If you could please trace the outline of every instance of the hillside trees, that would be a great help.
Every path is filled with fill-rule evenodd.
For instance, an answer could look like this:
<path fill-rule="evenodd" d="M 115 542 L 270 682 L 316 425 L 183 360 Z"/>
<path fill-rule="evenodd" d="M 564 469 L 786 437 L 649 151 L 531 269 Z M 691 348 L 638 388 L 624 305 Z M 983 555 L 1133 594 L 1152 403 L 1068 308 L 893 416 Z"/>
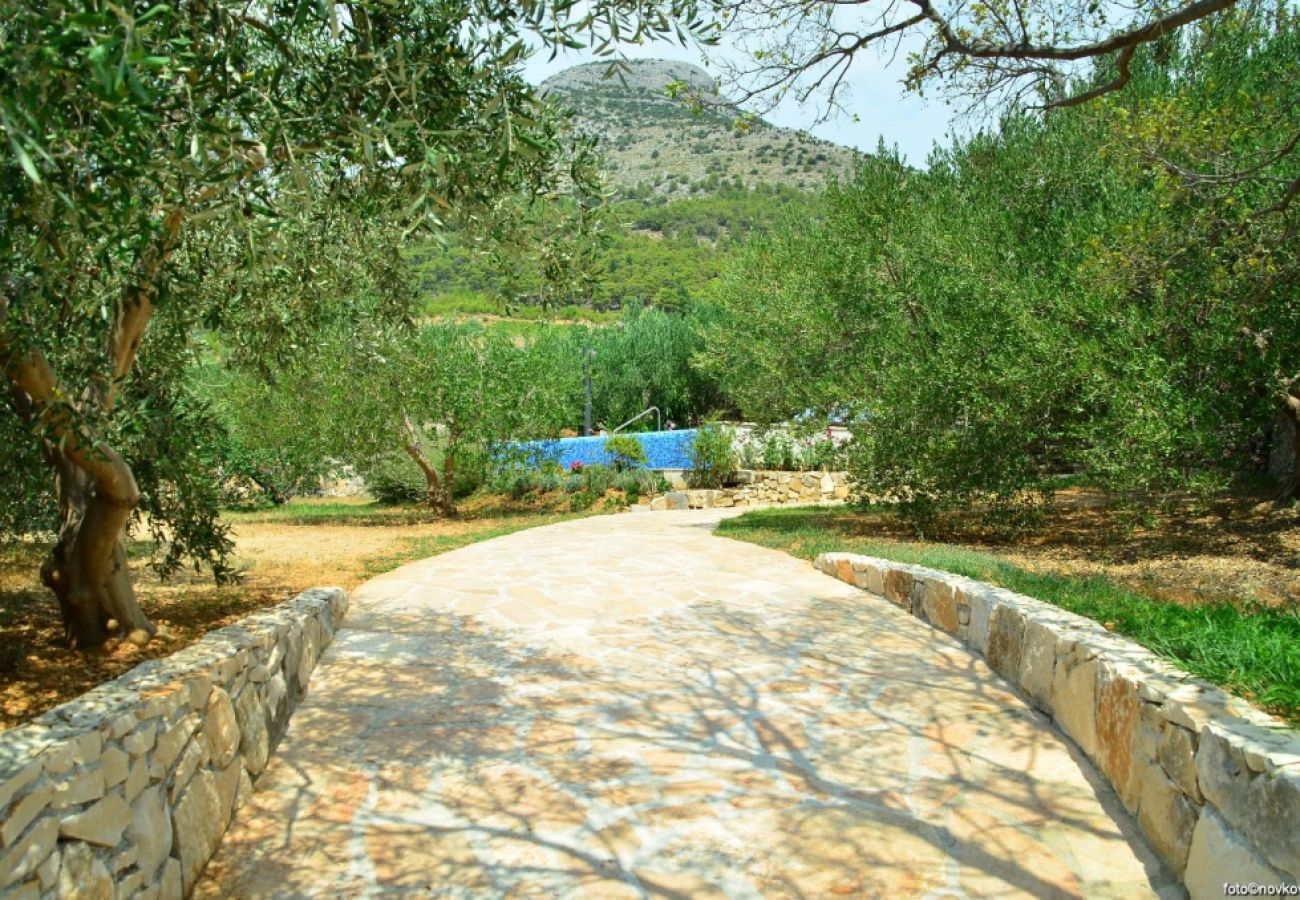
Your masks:
<path fill-rule="evenodd" d="M 0 171 L 5 200 L 0 228 L 0 360 L 8 390 L 3 434 L 32 442 L 6 453 L 6 492 L 44 496 L 57 510 L 58 539 L 41 573 L 60 605 L 70 645 L 87 648 L 104 642 L 111 624 L 140 641 L 154 630 L 134 599 L 122 540 L 126 527 L 147 512 L 172 566 L 187 556 L 220 566 L 225 538 L 213 512 L 207 412 L 186 395 L 181 378 L 199 328 L 223 329 L 256 358 L 305 339 L 324 301 L 348 301 L 330 288 L 313 247 L 298 243 L 289 224 L 310 217 L 314 200 L 324 197 L 338 213 L 405 229 L 468 216 L 504 193 L 547 187 L 556 129 L 511 67 L 524 52 L 520 31 L 533 29 L 546 43 L 598 38 L 609 28 L 629 37 L 675 26 L 667 20 L 640 21 L 638 5 L 611 4 L 576 13 L 567 3 L 409 0 L 339 4 L 67 4 L 19 0 L 0 11 L 0 125 L 5 135 Z M 262 268 L 284 275 L 283 291 L 251 291 L 243 276 Z M 210 291 L 213 272 L 229 276 L 219 292 Z"/>
<path fill-rule="evenodd" d="M 926 173 L 880 153 L 853 182 L 829 193 L 826 220 L 800 224 L 749 248 L 727 275 L 719 295 L 725 319 L 705 337 L 710 350 L 700 358 L 751 416 L 782 417 L 806 407 L 853 409 L 859 423 L 858 474 L 867 492 L 900 500 L 921 517 L 946 504 L 1012 510 L 1063 472 L 1081 472 L 1112 488 L 1151 496 L 1163 488 L 1212 482 L 1249 466 L 1277 411 L 1290 401 L 1300 318 L 1294 299 L 1300 274 L 1293 252 L 1296 212 L 1276 195 L 1300 173 L 1275 151 L 1297 127 L 1296 20 L 1244 8 L 1156 54 L 1137 54 L 1129 92 L 1039 118 L 1008 116 L 998 129 L 933 154 Z M 1187 177 L 1191 171 L 1221 172 L 1221 179 Z M 1263 177 L 1239 177 L 1255 166 Z"/>

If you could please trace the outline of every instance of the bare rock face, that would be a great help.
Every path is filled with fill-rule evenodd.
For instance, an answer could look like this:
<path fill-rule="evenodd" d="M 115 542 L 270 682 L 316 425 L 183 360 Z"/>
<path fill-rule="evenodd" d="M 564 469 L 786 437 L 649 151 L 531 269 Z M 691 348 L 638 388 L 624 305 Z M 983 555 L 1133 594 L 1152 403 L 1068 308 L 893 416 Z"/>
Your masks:
<path fill-rule="evenodd" d="M 649 59 L 628 61 L 613 69 L 608 62 L 585 63 L 557 73 L 541 83 L 540 91 L 573 111 L 576 130 L 599 138 L 605 177 L 614 188 L 648 187 L 660 196 L 686 196 L 710 175 L 729 184 L 739 177 L 745 185 L 768 184 L 815 190 L 831 177 L 849 175 L 861 159 L 855 150 L 772 125 L 757 117 L 744 114 L 721 92 L 713 77 L 701 67 L 682 62 Z M 670 85 L 684 86 L 694 103 L 668 89 Z"/>
<path fill-rule="evenodd" d="M 722 101 L 714 80 L 704 69 L 690 63 L 664 60 L 630 60 L 625 67 L 612 70 L 609 63 L 597 61 L 574 66 L 543 81 L 541 87 L 544 92 L 570 94 L 584 91 L 618 89 L 629 94 L 641 94 L 648 100 L 661 100 L 666 103 L 671 102 L 665 90 L 670 83 L 681 82 L 706 97 Z"/>

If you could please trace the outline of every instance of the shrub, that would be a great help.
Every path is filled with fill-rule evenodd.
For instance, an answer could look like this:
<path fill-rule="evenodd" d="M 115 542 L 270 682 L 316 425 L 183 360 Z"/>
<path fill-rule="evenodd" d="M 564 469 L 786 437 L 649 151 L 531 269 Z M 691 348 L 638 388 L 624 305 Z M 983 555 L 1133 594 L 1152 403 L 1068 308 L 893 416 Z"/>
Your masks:
<path fill-rule="evenodd" d="M 613 486 L 615 473 L 610 467 L 602 465 L 588 465 L 583 468 L 582 475 L 584 490 L 600 497 Z"/>
<path fill-rule="evenodd" d="M 399 451 L 393 451 L 375 456 L 359 469 L 368 491 L 374 498 L 382 503 L 395 504 L 427 501 L 427 483 L 423 474 L 407 455 Z"/>
<path fill-rule="evenodd" d="M 691 447 L 691 459 L 693 468 L 686 475 L 692 487 L 721 488 L 737 469 L 738 459 L 735 447 L 734 430 L 716 423 L 707 423 L 698 429 Z"/>
<path fill-rule="evenodd" d="M 793 442 L 785 432 L 775 431 L 768 434 L 764 439 L 761 450 L 761 456 L 763 468 L 773 470 L 789 471 L 795 469 Z"/>
<path fill-rule="evenodd" d="M 640 440 L 632 435 L 616 435 L 608 437 L 604 444 L 605 451 L 611 455 L 613 468 L 618 472 L 623 472 L 646 464 L 647 460 L 646 451 Z"/>
<path fill-rule="evenodd" d="M 584 511 L 592 507 L 603 495 L 584 490 L 572 495 L 570 501 L 570 507 L 573 512 Z"/>

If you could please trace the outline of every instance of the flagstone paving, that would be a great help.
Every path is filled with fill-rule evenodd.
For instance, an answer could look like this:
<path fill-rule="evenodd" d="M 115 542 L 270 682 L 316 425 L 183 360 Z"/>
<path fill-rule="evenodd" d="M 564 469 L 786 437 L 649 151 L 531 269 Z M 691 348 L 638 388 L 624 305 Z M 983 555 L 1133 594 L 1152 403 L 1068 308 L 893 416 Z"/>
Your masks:
<path fill-rule="evenodd" d="M 715 537 L 710 530 L 729 510 L 596 517 L 523 532 L 403 567 L 359 588 L 348 617 L 313 677 L 311 692 L 195 893 L 201 897 L 428 895 L 454 897 L 637 897 L 1050 896 L 1133 897 L 1180 894 L 1108 790 L 1064 738 L 961 645 L 883 601 L 845 585 L 784 554 Z"/>

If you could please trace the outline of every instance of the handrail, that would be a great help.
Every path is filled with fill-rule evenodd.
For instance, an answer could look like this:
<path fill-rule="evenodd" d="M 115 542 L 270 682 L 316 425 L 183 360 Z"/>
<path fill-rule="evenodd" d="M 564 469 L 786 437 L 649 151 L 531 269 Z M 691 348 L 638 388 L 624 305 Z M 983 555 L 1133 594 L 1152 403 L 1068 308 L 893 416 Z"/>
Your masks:
<path fill-rule="evenodd" d="M 616 434 L 629 425 L 652 412 L 656 413 L 656 431 L 662 431 L 662 422 L 660 410 L 657 406 L 651 406 L 614 429 L 611 433 Z"/>

